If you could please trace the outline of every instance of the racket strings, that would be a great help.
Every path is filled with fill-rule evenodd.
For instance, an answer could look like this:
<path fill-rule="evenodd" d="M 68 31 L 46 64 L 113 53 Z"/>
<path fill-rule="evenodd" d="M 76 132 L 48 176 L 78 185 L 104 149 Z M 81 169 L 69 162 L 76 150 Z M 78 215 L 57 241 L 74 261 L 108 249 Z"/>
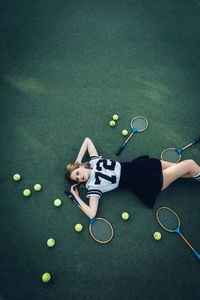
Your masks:
<path fill-rule="evenodd" d="M 162 227 L 167 230 L 172 231 L 176 230 L 180 224 L 179 220 L 177 216 L 174 212 L 167 208 L 162 208 L 158 211 L 157 216 L 157 217 Z"/>
<path fill-rule="evenodd" d="M 111 227 L 107 222 L 102 219 L 96 219 L 91 225 L 91 232 L 95 239 L 101 242 L 104 242 L 109 241 L 113 234 L 112 228 Z"/>
<path fill-rule="evenodd" d="M 177 162 L 180 160 L 180 156 L 179 152 L 175 149 L 166 149 L 162 154 L 162 159 L 165 161 L 176 163 Z"/>
<path fill-rule="evenodd" d="M 143 117 L 138 117 L 132 120 L 131 121 L 131 127 L 138 131 L 142 131 L 146 129 L 148 125 L 148 124 L 147 120 Z"/>

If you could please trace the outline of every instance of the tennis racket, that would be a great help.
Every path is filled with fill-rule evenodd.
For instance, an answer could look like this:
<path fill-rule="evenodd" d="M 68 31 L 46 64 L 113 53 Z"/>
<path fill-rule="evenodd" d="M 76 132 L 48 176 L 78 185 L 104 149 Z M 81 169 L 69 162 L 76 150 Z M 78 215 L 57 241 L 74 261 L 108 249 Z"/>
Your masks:
<path fill-rule="evenodd" d="M 181 159 L 181 155 L 183 151 L 191 146 L 200 142 L 200 137 L 197 138 L 192 141 L 192 142 L 181 149 L 171 148 L 165 149 L 161 154 L 161 159 L 165 161 L 176 163 L 180 161 Z"/>
<path fill-rule="evenodd" d="M 116 153 L 117 156 L 120 155 L 120 154 L 126 146 L 128 142 L 133 135 L 134 134 L 138 132 L 141 132 L 147 129 L 148 125 L 148 121 L 145 117 L 141 116 L 136 116 L 138 117 L 133 118 L 130 123 L 131 129 L 132 127 L 132 132 L 123 144 Z"/>
<path fill-rule="evenodd" d="M 114 235 L 114 231 L 112 226 L 106 219 L 102 218 L 98 218 L 94 217 L 96 218 L 90 219 L 89 230 L 90 233 L 92 237 L 96 242 L 104 244 L 110 242 Z M 70 199 L 85 213 L 82 209 L 79 204 L 73 196 L 72 194 L 66 191 L 65 192 Z"/>
<path fill-rule="evenodd" d="M 197 257 L 199 259 L 200 259 L 200 255 L 190 244 L 185 238 L 182 234 L 180 230 L 180 220 L 177 214 L 171 209 L 167 207 L 161 207 L 157 210 L 156 215 L 157 219 L 159 223 L 165 230 L 169 232 L 173 232 L 178 233 L 190 248 L 194 253 Z"/>

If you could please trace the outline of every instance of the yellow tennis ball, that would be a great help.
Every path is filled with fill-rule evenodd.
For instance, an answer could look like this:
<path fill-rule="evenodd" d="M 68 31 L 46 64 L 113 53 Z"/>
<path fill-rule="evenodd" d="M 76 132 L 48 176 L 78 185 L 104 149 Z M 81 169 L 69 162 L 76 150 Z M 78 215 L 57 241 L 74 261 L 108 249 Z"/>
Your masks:
<path fill-rule="evenodd" d="M 60 199 L 56 199 L 55 201 L 54 199 L 54 206 L 58 207 L 61 206 L 62 202 Z"/>
<path fill-rule="evenodd" d="M 19 181 L 21 179 L 21 175 L 19 174 L 14 174 L 13 177 L 14 182 L 15 181 Z"/>
<path fill-rule="evenodd" d="M 159 232 L 154 232 L 153 236 L 155 240 L 160 240 L 161 238 L 161 233 Z"/>
<path fill-rule="evenodd" d="M 40 191 L 41 189 L 41 185 L 39 184 L 35 184 L 34 187 L 35 192 L 36 191 Z"/>
<path fill-rule="evenodd" d="M 47 246 L 49 247 L 53 247 L 55 244 L 55 240 L 53 238 L 49 238 L 47 241 Z"/>
<path fill-rule="evenodd" d="M 51 277 L 50 273 L 44 273 L 42 276 L 42 281 L 46 283 L 50 281 Z"/>
<path fill-rule="evenodd" d="M 80 224 L 76 224 L 75 226 L 75 230 L 78 232 L 81 232 L 83 228 L 84 227 Z"/>
<path fill-rule="evenodd" d="M 122 135 L 125 136 L 129 133 L 128 132 L 127 130 L 122 130 Z"/>
<path fill-rule="evenodd" d="M 127 220 L 129 219 L 129 213 L 127 212 L 123 212 L 122 215 L 122 219 Z"/>
<path fill-rule="evenodd" d="M 112 118 L 114 119 L 112 120 L 116 120 L 115 121 L 119 119 L 117 118 L 119 118 L 117 114 L 114 114 Z"/>
<path fill-rule="evenodd" d="M 25 189 L 23 192 L 23 195 L 27 197 L 30 196 L 31 192 L 29 189 Z"/>
<path fill-rule="evenodd" d="M 115 126 L 115 121 L 111 120 L 109 124 L 110 124 L 111 127 Z"/>

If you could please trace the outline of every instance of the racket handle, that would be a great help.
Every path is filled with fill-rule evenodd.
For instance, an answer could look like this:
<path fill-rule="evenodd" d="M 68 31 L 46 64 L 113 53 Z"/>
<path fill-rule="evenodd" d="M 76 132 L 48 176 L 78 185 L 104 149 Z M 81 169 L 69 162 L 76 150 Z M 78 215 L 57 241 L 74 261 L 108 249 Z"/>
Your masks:
<path fill-rule="evenodd" d="M 67 191 L 65 191 L 65 193 L 77 206 L 81 206 L 79 204 L 71 193 Z"/>
<path fill-rule="evenodd" d="M 123 150 L 124 149 L 126 144 L 123 144 L 116 153 L 117 156 L 120 155 L 120 154 Z"/>
<path fill-rule="evenodd" d="M 193 142 L 193 144 L 196 144 L 200 142 L 200 137 L 196 138 Z"/>
<path fill-rule="evenodd" d="M 200 260 L 200 255 L 195 249 L 194 252 L 195 256 L 196 255 L 199 260 Z"/>
<path fill-rule="evenodd" d="M 200 255 L 191 245 L 181 233 L 179 228 L 176 232 L 179 233 L 179 234 L 191 249 L 197 257 L 200 261 Z"/>
<path fill-rule="evenodd" d="M 80 208 L 84 214 L 90 218 L 82 208 L 72 194 L 66 190 L 65 189 L 65 194 Z"/>

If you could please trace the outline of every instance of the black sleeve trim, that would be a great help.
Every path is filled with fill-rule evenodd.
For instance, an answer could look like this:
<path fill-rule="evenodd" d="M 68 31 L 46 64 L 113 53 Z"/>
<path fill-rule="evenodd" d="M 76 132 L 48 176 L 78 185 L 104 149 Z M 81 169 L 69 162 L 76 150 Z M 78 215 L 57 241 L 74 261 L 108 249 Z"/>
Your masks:
<path fill-rule="evenodd" d="M 101 197 L 103 193 L 99 190 L 93 189 L 92 189 L 88 191 L 86 197 L 90 197 L 92 195 L 96 195 L 100 197 Z"/>
<path fill-rule="evenodd" d="M 91 157 L 90 155 L 90 160 L 93 160 L 99 158 L 99 156 L 93 155 Z"/>

